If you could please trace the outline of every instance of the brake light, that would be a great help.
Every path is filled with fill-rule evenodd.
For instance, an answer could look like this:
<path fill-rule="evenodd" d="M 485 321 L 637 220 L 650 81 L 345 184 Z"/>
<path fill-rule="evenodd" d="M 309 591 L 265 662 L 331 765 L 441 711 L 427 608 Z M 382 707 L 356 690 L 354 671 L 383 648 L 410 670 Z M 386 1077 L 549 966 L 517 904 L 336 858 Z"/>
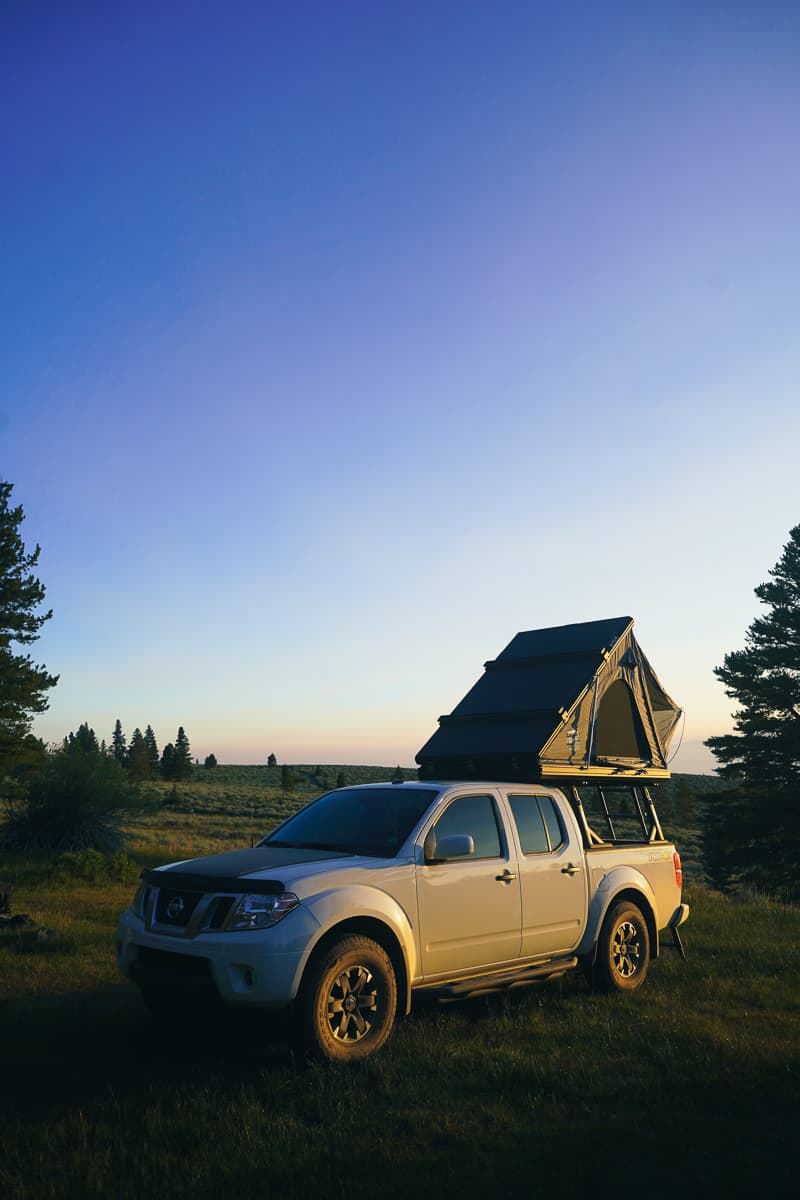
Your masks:
<path fill-rule="evenodd" d="M 679 889 L 682 889 L 683 879 L 683 875 L 681 861 L 679 853 L 676 850 L 673 855 L 673 863 L 674 867 L 676 884 Z"/>

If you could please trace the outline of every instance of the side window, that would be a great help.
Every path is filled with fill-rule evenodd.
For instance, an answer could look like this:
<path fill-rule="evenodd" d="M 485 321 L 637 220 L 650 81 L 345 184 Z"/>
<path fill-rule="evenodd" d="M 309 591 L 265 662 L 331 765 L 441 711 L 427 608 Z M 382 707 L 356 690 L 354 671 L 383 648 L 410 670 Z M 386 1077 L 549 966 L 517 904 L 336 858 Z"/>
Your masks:
<path fill-rule="evenodd" d="M 521 847 L 524 854 L 538 854 L 547 853 L 556 849 L 563 844 L 563 835 L 560 823 L 551 797 L 544 795 L 521 794 L 508 796 L 519 834 Z"/>
<path fill-rule="evenodd" d="M 547 830 L 551 851 L 558 849 L 563 843 L 563 833 L 558 815 L 552 798 L 547 795 L 541 795 L 537 797 L 540 810 Z"/>
<path fill-rule="evenodd" d="M 461 796 L 448 807 L 435 826 L 436 841 L 450 834 L 466 834 L 472 836 L 475 848 L 473 855 L 462 857 L 472 859 L 500 857 L 502 852 L 494 803 L 490 795 Z"/>

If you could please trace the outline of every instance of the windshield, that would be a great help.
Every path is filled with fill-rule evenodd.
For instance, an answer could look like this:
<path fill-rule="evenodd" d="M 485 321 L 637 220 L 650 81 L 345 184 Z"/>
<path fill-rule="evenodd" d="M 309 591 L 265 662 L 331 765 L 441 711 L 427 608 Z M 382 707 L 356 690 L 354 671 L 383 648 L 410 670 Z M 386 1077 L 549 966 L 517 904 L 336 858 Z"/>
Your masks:
<path fill-rule="evenodd" d="M 268 835 L 259 845 L 340 851 L 344 853 L 393 858 L 438 793 L 436 789 L 404 788 L 401 784 L 383 787 L 355 788 L 333 791 L 324 795 L 291 818 L 272 835 Z"/>

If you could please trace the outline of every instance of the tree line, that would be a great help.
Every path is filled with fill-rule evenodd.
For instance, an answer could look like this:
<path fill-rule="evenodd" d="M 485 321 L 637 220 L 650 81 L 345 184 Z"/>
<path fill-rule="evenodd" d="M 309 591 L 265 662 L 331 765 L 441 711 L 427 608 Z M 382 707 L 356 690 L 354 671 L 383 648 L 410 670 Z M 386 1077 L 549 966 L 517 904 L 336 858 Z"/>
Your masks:
<path fill-rule="evenodd" d="M 183 726 L 178 727 L 175 743 L 167 743 L 160 755 L 152 726 L 148 724 L 143 734 L 138 727 L 134 729 L 129 746 L 119 717 L 115 724 L 110 743 L 98 742 L 95 731 L 84 722 L 76 733 L 70 732 L 63 742 L 64 752 L 91 754 L 95 753 L 109 756 L 123 767 L 132 781 L 139 782 L 155 779 L 178 781 L 191 778 L 194 769 L 189 740 Z M 209 755 L 206 760 L 206 767 L 217 765 L 215 755 Z"/>

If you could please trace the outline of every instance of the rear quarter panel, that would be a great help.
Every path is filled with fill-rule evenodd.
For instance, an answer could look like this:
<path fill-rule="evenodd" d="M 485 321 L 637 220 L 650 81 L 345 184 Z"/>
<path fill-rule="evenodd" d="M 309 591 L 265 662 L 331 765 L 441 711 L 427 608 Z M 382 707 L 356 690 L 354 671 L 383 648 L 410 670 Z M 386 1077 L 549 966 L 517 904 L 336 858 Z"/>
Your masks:
<path fill-rule="evenodd" d="M 652 909 L 656 930 L 664 929 L 680 901 L 680 890 L 676 882 L 673 860 L 674 846 L 661 843 L 655 845 L 621 845 L 591 849 L 585 852 L 590 892 L 589 920 L 581 951 L 586 954 L 596 941 L 605 915 L 617 896 L 624 892 L 638 892 Z"/>

